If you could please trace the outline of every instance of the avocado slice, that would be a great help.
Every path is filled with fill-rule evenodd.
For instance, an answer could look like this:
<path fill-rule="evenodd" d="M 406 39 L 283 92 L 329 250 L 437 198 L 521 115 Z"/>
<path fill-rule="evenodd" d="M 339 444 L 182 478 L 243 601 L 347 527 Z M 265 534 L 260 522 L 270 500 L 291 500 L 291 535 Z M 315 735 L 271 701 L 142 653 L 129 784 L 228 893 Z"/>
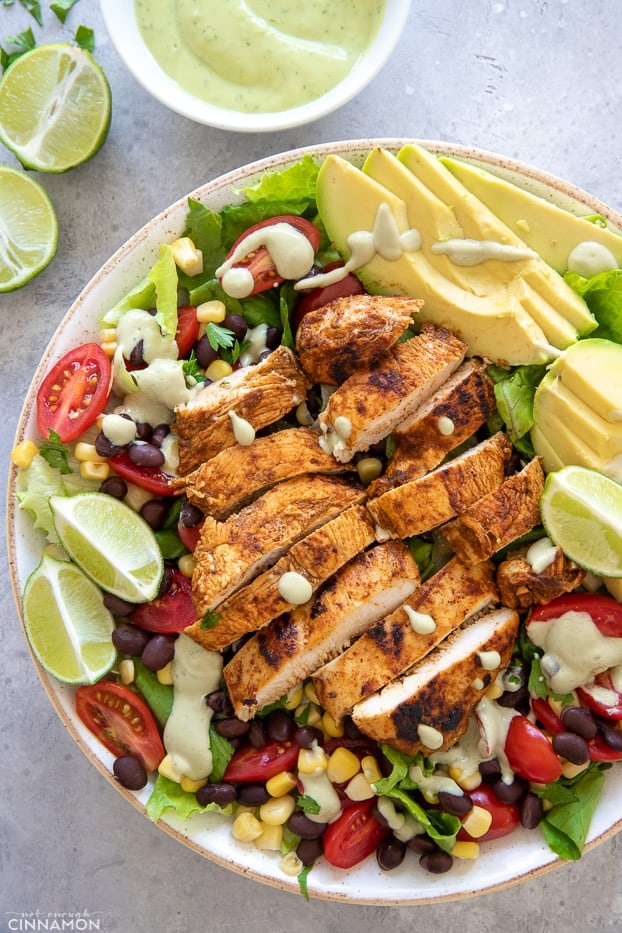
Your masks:
<path fill-rule="evenodd" d="M 581 243 L 587 241 L 599 243 L 610 251 L 620 265 L 622 265 L 622 236 L 605 227 L 600 227 L 582 217 L 576 216 L 539 196 L 501 178 L 482 168 L 463 161 L 447 157 L 441 157 L 440 161 L 466 188 L 498 215 L 508 227 L 528 245 L 538 252 L 547 263 L 558 272 L 563 273 L 568 269 L 568 258 L 573 249 Z"/>
<path fill-rule="evenodd" d="M 622 422 L 612 422 L 604 418 L 564 384 L 560 378 L 555 363 L 539 384 L 536 392 L 534 404 L 534 417 L 537 423 L 542 411 L 547 410 L 553 419 L 570 427 L 580 439 L 593 448 L 601 458 L 613 458 L 622 452 Z M 551 438 L 551 442 L 554 447 L 555 439 Z"/>
<path fill-rule="evenodd" d="M 590 338 L 571 347 L 559 360 L 555 366 L 555 371 L 565 386 L 572 391 L 604 419 L 616 423 L 622 423 L 622 345 L 602 338 Z"/>

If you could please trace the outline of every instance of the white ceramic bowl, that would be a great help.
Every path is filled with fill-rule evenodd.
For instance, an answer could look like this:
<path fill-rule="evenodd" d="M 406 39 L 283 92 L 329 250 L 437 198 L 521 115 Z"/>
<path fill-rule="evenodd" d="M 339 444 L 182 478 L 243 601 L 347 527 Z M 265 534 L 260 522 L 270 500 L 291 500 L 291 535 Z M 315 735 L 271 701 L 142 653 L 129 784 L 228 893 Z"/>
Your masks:
<path fill-rule="evenodd" d="M 133 0 L 99 0 L 110 37 L 124 63 L 140 84 L 159 101 L 172 110 L 198 123 L 238 132 L 260 132 L 277 131 L 310 123 L 336 110 L 360 93 L 376 76 L 392 54 L 402 34 L 409 14 L 410 0 L 387 0 L 384 18 L 374 40 L 346 77 L 332 89 L 309 103 L 278 112 L 255 113 L 251 114 L 219 107 L 201 100 L 181 88 L 159 65 L 145 44 L 137 24 Z"/>
<path fill-rule="evenodd" d="M 478 860 L 458 862 L 447 875 L 431 875 L 419 869 L 415 861 L 408 859 L 396 870 L 383 874 L 372 857 L 350 872 L 339 871 L 320 860 L 308 876 L 309 895 L 330 900 L 374 904 L 417 904 L 475 895 L 517 882 L 561 864 L 537 831 L 519 830 L 506 838 L 482 845 Z M 86 287 L 64 317 L 36 371 L 23 410 L 15 442 L 37 438 L 35 403 L 36 388 L 52 363 L 77 344 L 97 338 L 99 320 L 104 310 L 110 307 L 146 274 L 157 258 L 160 244 L 181 235 L 188 206 L 186 197 L 149 222 L 112 256 Z M 298 894 L 297 880 L 280 872 L 278 857 L 233 839 L 229 822 L 212 814 L 198 814 L 186 823 L 166 815 L 158 824 L 171 836 L 218 864 L 258 881 Z M 441 143 L 422 141 L 430 151 L 469 160 L 550 199 L 559 206 L 579 214 L 603 214 L 613 228 L 622 233 L 622 217 L 582 191 L 536 169 L 485 152 Z M 241 168 L 205 184 L 190 196 L 216 210 L 240 200 L 240 191 L 267 171 L 282 169 L 309 152 L 320 160 L 330 153 L 339 153 L 360 166 L 366 153 L 376 144 L 397 151 L 407 140 L 388 139 L 334 143 L 283 153 Z M 33 657 L 33 662 L 55 710 L 82 751 L 119 793 L 142 812 L 151 787 L 134 794 L 124 789 L 111 777 L 112 757 L 83 726 L 74 711 L 73 689 L 50 678 Z M 9 480 L 8 511 L 9 560 L 16 603 L 21 614 L 21 593 L 28 574 L 38 564 L 44 543 L 24 511 L 17 510 L 13 492 L 14 472 Z M 591 824 L 587 850 L 622 828 L 619 799 L 622 791 L 622 764 L 606 774 L 604 792 Z"/>

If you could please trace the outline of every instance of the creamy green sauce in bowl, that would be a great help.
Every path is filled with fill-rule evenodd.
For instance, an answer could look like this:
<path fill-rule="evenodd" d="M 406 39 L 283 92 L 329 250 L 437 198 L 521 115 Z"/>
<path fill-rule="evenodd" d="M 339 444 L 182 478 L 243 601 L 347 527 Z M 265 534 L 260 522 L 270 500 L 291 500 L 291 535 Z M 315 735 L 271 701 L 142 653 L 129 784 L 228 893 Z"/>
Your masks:
<path fill-rule="evenodd" d="M 144 41 L 160 67 L 188 93 L 217 106 L 246 113 L 271 113 L 298 107 L 320 97 L 344 80 L 373 41 L 380 27 L 385 11 L 385 0 L 308 0 L 303 4 L 285 0 L 177 0 L 134 0 L 137 25 Z"/>

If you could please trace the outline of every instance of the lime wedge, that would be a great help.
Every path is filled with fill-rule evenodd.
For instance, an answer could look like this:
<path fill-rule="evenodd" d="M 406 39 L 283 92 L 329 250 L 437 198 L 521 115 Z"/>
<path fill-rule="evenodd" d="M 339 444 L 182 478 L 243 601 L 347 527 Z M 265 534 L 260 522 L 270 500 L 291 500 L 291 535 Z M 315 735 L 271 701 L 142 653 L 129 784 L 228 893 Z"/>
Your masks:
<path fill-rule="evenodd" d="M 115 626 L 113 617 L 103 604 L 102 593 L 76 565 L 66 560 L 58 560 L 46 554 L 27 580 L 23 596 L 23 613 L 25 629 L 33 652 L 43 667 L 56 678 L 66 683 L 81 684 L 96 682 L 110 670 L 116 659 L 116 651 L 112 643 L 111 636 Z"/>
<path fill-rule="evenodd" d="M 622 486 L 610 478 L 594 470 L 578 466 L 567 466 L 547 476 L 540 504 L 542 522 L 548 535 L 555 544 L 562 548 L 566 555 L 581 567 L 603 577 L 622 577 Z"/>
<path fill-rule="evenodd" d="M 56 530 L 61 543 L 69 555 L 96 584 L 106 591 L 132 603 L 139 603 L 152 600 L 157 595 L 164 568 L 162 554 L 153 531 L 144 519 L 127 504 L 103 493 L 87 492 L 71 496 L 51 496 L 50 502 Z"/>
<path fill-rule="evenodd" d="M 0 165 L 0 292 L 9 292 L 22 286 L 46 267 L 56 252 L 58 232 L 57 218 L 51 201 L 40 184 L 17 169 Z"/>
<path fill-rule="evenodd" d="M 6 71 L 0 83 L 0 139 L 16 156 L 24 167 L 45 172 L 63 172 L 86 161 L 98 152 L 106 139 L 111 117 L 111 97 L 109 85 L 103 71 L 88 52 L 70 44 L 49 44 L 39 46 L 18 58 Z"/>

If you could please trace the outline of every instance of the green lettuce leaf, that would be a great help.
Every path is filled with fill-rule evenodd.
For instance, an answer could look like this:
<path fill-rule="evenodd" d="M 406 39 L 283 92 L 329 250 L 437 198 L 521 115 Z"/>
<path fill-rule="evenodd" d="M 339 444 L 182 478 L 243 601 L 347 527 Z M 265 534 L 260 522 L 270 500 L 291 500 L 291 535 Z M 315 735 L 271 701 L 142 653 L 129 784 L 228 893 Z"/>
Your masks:
<path fill-rule="evenodd" d="M 396 786 L 384 795 L 400 802 L 404 810 L 424 827 L 426 834 L 444 851 L 450 853 L 455 845 L 457 834 L 461 826 L 460 819 L 442 810 L 426 810 L 415 801 L 409 794 Z"/>
<path fill-rule="evenodd" d="M 604 773 L 598 765 L 591 766 L 576 779 L 571 786 L 565 785 L 561 782 L 546 786 L 539 795 L 553 803 L 553 807 L 547 811 L 540 825 L 547 843 L 554 852 L 562 858 L 572 860 L 580 859 L 593 816 L 599 801 L 604 781 Z"/>
<path fill-rule="evenodd" d="M 126 312 L 133 309 L 149 310 L 155 307 L 156 311 L 155 317 L 164 333 L 175 334 L 177 327 L 177 296 L 178 276 L 171 246 L 167 244 L 161 244 L 159 258 L 143 280 L 133 288 L 112 308 L 108 310 L 101 320 L 101 326 L 114 327 Z"/>
<path fill-rule="evenodd" d="M 215 812 L 222 814 L 230 814 L 233 810 L 232 806 L 222 808 L 213 803 L 204 808 L 198 804 L 195 794 L 183 790 L 179 784 L 158 774 L 152 791 L 145 808 L 150 819 L 156 822 L 167 812 L 172 810 L 182 820 L 187 820 L 196 813 Z"/>
<path fill-rule="evenodd" d="M 52 495 L 70 496 L 85 491 L 96 491 L 100 484 L 97 480 L 84 479 L 80 474 L 78 462 L 73 458 L 69 458 L 70 473 L 62 473 L 46 461 L 41 455 L 36 455 L 28 467 L 19 472 L 16 481 L 16 491 L 19 507 L 30 513 L 35 527 L 45 533 L 50 543 L 59 544 L 59 539 L 55 529 L 49 500 Z"/>
<path fill-rule="evenodd" d="M 574 272 L 567 272 L 564 277 L 567 283 L 582 296 L 598 323 L 597 329 L 592 332 L 589 336 L 612 340 L 617 343 L 622 343 L 622 269 L 616 269 L 600 273 L 587 279 Z"/>
<path fill-rule="evenodd" d="M 531 365 L 518 367 L 512 370 L 506 370 L 498 366 L 489 366 L 487 371 L 494 383 L 494 391 L 498 411 L 506 426 L 509 438 L 520 453 L 530 458 L 535 454 L 528 435 L 534 423 L 533 414 L 533 403 L 536 389 L 546 372 L 546 365 Z"/>

